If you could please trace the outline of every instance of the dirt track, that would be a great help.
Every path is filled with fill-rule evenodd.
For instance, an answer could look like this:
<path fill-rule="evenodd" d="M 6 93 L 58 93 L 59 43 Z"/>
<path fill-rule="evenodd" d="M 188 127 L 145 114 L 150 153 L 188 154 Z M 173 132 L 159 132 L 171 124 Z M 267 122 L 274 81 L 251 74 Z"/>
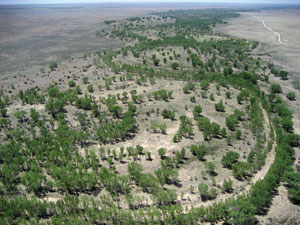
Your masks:
<path fill-rule="evenodd" d="M 191 209 L 193 207 L 206 207 L 211 206 L 216 203 L 227 200 L 231 198 L 234 198 L 240 195 L 246 194 L 250 190 L 251 186 L 257 182 L 258 181 L 264 178 L 275 159 L 275 151 L 276 143 L 273 143 L 271 150 L 267 153 L 265 161 L 265 163 L 261 169 L 252 177 L 251 181 L 247 183 L 247 185 L 243 187 L 237 192 L 228 194 L 229 193 L 218 195 L 218 196 L 215 200 L 204 202 L 199 202 L 195 203 L 191 202 L 191 203 L 182 204 L 182 206 L 187 206 L 188 209 Z M 265 123 L 265 129 L 269 134 L 270 128 L 270 123 L 269 118 L 265 110 L 263 110 L 263 114 Z M 267 139 L 265 149 L 267 146 L 268 141 Z M 267 138 L 270 139 L 270 137 Z M 276 136 L 275 139 L 276 141 Z"/>
<path fill-rule="evenodd" d="M 257 16 L 253 16 L 256 18 L 261 21 L 265 28 L 274 33 L 277 37 L 277 39 L 280 44 L 287 45 L 286 43 L 282 42 L 281 36 L 280 33 L 277 32 L 272 30 L 272 29 L 265 24 L 264 20 Z M 251 15 L 253 15 L 252 13 Z"/>

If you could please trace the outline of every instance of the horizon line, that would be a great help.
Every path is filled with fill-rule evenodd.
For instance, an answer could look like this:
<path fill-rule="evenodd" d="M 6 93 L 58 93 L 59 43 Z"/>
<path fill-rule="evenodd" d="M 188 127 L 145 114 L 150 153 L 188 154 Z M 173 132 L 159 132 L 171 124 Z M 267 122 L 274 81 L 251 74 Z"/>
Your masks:
<path fill-rule="evenodd" d="M 160 4 L 164 3 L 177 4 L 222 4 L 228 4 L 249 5 L 300 5 L 300 1 L 299 3 L 295 3 L 287 2 L 289 3 L 279 2 L 272 3 L 262 2 L 254 2 L 256 3 L 250 2 L 216 2 L 204 2 L 198 1 L 200 2 L 193 1 L 189 2 L 179 1 L 170 1 L 166 0 L 158 1 L 151 1 L 151 0 L 146 2 L 142 1 L 127 2 L 125 1 L 117 1 L 109 2 L 111 1 L 91 2 L 67 2 L 47 3 L 42 3 L 44 2 L 38 3 L 1 3 L 0 1 L 0 5 L 8 5 L 6 6 L 13 5 L 67 5 L 94 4 L 121 4 L 119 3 L 126 4 L 144 4 L 153 3 Z"/>

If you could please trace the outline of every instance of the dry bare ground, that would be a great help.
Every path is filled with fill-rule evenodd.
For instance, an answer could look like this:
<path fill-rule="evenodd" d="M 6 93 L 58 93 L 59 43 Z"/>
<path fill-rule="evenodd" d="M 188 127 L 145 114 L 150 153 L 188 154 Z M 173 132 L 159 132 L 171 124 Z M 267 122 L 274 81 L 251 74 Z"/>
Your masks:
<path fill-rule="evenodd" d="M 282 42 L 280 33 L 277 32 L 272 30 L 272 29 L 265 24 L 264 20 L 257 16 L 253 16 L 256 18 L 261 21 L 265 28 L 272 32 L 277 36 L 278 40 L 279 43 L 281 44 L 288 45 L 286 43 Z M 254 14 L 249 14 L 252 15 Z"/>
<path fill-rule="evenodd" d="M 264 166 L 256 173 L 254 175 L 251 179 L 247 184 L 247 185 L 241 187 L 233 193 L 229 194 L 228 193 L 219 195 L 218 196 L 215 200 L 204 202 L 199 201 L 195 202 L 183 203 L 182 205 L 186 207 L 184 208 L 189 210 L 193 207 L 200 207 L 202 206 L 207 207 L 219 202 L 224 201 L 227 199 L 234 198 L 240 195 L 246 194 L 250 190 L 251 186 L 257 182 L 258 181 L 264 178 L 273 162 L 274 162 L 275 156 L 275 151 L 276 143 L 274 142 L 270 151 L 270 152 L 267 153 Z M 265 123 L 264 122 L 265 130 L 268 134 L 270 130 L 270 123 L 269 118 L 265 110 L 262 109 Z M 188 194 L 188 198 L 193 199 L 191 198 L 196 198 Z M 272 138 L 269 135 L 268 139 Z M 268 141 L 267 139 L 266 144 L 267 146 Z M 275 139 L 276 141 L 276 136 Z"/>

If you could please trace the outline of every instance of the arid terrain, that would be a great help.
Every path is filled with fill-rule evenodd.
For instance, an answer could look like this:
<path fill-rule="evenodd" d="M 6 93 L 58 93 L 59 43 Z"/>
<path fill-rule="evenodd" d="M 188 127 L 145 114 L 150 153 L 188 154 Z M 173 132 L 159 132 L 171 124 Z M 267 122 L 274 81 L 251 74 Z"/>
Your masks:
<path fill-rule="evenodd" d="M 204 4 L 134 4 L 111 4 L 108 3 L 104 4 L 49 5 L 25 6 L 0 6 L 0 75 L 14 75 L 19 72 L 31 74 L 33 67 L 40 69 L 40 65 L 45 65 L 54 60 L 60 62 L 69 58 L 98 50 L 117 48 L 124 44 L 117 41 L 111 40 L 95 38 L 95 33 L 103 29 L 105 20 L 114 20 L 123 19 L 128 17 L 145 15 L 152 12 L 162 11 L 170 9 L 199 8 L 206 8 L 211 6 Z M 214 7 L 222 7 L 222 5 L 217 5 Z"/>
<path fill-rule="evenodd" d="M 241 16 L 237 18 L 229 20 L 226 25 L 218 26 L 216 30 L 219 32 L 225 33 L 235 37 L 259 41 L 260 45 L 253 53 L 253 55 L 260 56 L 267 62 L 272 62 L 279 68 L 289 71 L 290 75 L 289 81 L 287 82 L 273 76 L 270 76 L 270 81 L 273 82 L 280 83 L 283 89 L 283 93 L 287 93 L 291 91 L 295 91 L 297 101 L 290 102 L 289 107 L 293 110 L 294 116 L 293 117 L 295 133 L 300 134 L 300 100 L 300 92 L 295 89 L 292 83 L 300 80 L 300 35 L 299 31 L 300 23 L 300 9 L 279 9 L 277 10 L 263 10 L 259 12 L 251 12 L 241 13 Z M 279 193 L 280 195 L 274 198 L 273 203 L 268 215 L 261 220 L 266 224 L 266 218 L 271 217 L 277 218 L 282 213 L 288 213 L 299 212 L 300 209 L 289 203 L 285 198 L 286 190 L 281 186 Z M 300 150 L 296 151 L 296 163 L 300 161 Z M 280 41 L 278 38 L 277 32 L 280 36 Z M 268 28 L 273 30 L 271 32 Z"/>
<path fill-rule="evenodd" d="M 298 223 L 300 212 L 300 104 L 300 86 L 294 82 L 299 77 L 298 44 L 299 36 L 292 28 L 299 25 L 300 11 L 288 9 L 261 11 L 231 5 L 179 4 L 98 4 L 90 5 L 8 6 L 0 7 L 0 220 L 5 224 L 45 223 L 54 224 L 140 224 L 146 222 L 160 224 L 278 224 Z"/>
<path fill-rule="evenodd" d="M 300 24 L 300 9 L 290 9 L 282 10 L 263 10 L 259 12 L 251 12 L 241 13 L 241 16 L 236 19 L 229 20 L 227 25 L 218 28 L 217 30 L 231 35 L 237 37 L 259 41 L 261 45 L 260 51 L 266 54 L 269 53 L 274 61 L 275 64 L 289 71 L 292 78 L 300 80 L 300 65 L 299 56 L 300 48 L 299 44 L 300 40 L 299 30 Z M 278 32 L 281 36 L 281 40 L 284 44 L 278 42 L 277 35 L 265 28 L 261 20 L 262 19 L 268 27 L 270 27 L 273 31 Z"/>

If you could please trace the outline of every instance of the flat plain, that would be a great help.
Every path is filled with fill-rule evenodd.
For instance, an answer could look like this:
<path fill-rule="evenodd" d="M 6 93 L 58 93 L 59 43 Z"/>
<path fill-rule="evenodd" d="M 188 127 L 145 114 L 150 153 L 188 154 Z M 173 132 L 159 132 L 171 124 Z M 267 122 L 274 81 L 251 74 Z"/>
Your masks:
<path fill-rule="evenodd" d="M 267 224 L 269 219 L 274 219 L 282 212 L 284 219 L 290 214 L 294 221 L 298 221 L 300 207 L 291 203 L 297 201 L 297 185 L 282 184 L 283 171 L 288 170 L 296 176 L 299 164 L 299 137 L 293 133 L 299 133 L 299 113 L 293 118 L 285 102 L 289 102 L 292 109 L 300 112 L 296 101 L 286 99 L 287 91 L 294 91 L 291 83 L 297 76 L 296 62 L 289 64 L 282 61 L 297 56 L 295 48 L 297 36 L 291 29 L 284 30 L 278 18 L 269 11 L 241 13 L 240 17 L 222 5 L 212 7 L 223 8 L 199 10 L 213 6 L 188 4 L 103 4 L 99 5 L 88 5 L 28 7 L 8 7 L 0 10 L 0 75 L 1 82 L 0 109 L 0 189 L 2 205 L 12 205 L 6 208 L 0 206 L 0 215 L 6 223 L 30 221 L 61 224 L 63 220 L 75 223 L 131 224 L 140 223 L 148 219 L 154 223 L 179 224 L 219 223 L 234 224 Z M 289 80 L 276 77 L 271 73 L 273 66 L 279 70 L 289 71 Z M 46 210 L 33 218 L 31 203 Z M 284 92 L 271 89 L 274 83 L 280 83 Z M 286 25 L 294 22 L 281 9 L 280 14 L 286 15 Z M 278 35 L 266 28 L 266 25 L 279 34 L 283 43 L 278 42 Z M 237 38 L 217 33 L 221 31 Z M 20 209 L 14 207 L 15 202 L 20 205 Z M 300 98 L 298 91 L 295 99 Z"/>

